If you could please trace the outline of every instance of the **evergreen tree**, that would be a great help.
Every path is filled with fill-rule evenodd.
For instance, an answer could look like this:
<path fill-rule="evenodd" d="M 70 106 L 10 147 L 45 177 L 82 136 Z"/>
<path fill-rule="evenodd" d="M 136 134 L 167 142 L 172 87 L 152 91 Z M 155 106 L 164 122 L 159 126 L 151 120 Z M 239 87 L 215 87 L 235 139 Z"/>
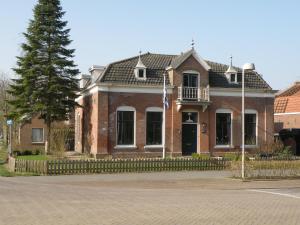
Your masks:
<path fill-rule="evenodd" d="M 14 109 L 11 117 L 18 119 L 37 115 L 46 122 L 48 130 L 47 141 L 48 145 L 46 149 L 50 150 L 50 146 L 51 124 L 55 121 L 59 121 L 66 120 L 77 104 L 74 99 L 77 97 L 78 86 L 76 76 L 80 73 L 73 60 L 75 50 L 67 48 L 71 42 L 69 35 L 70 29 L 66 29 L 67 21 L 61 20 L 65 13 L 62 8 L 59 0 L 39 0 L 33 11 L 34 17 L 29 23 L 27 30 L 24 34 L 26 42 L 21 45 L 23 55 L 17 58 L 17 66 L 13 69 L 19 77 L 13 80 L 14 82 L 11 86 L 10 92 L 15 96 L 14 100 L 10 102 Z"/>

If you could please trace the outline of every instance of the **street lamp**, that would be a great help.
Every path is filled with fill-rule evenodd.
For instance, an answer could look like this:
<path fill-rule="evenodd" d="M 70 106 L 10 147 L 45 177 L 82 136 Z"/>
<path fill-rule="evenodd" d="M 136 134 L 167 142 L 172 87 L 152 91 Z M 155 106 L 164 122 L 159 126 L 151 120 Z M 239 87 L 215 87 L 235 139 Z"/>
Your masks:
<path fill-rule="evenodd" d="M 244 181 L 245 177 L 245 71 L 251 71 L 255 70 L 255 65 L 252 63 L 247 63 L 243 65 L 242 72 L 242 178 Z"/>

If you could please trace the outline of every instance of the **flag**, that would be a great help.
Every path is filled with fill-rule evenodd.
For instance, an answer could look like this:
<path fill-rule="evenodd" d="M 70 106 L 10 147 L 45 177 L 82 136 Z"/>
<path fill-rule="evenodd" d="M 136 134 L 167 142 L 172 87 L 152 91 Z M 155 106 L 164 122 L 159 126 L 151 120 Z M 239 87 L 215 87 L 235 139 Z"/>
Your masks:
<path fill-rule="evenodd" d="M 164 107 L 168 109 L 169 108 L 169 104 L 167 94 L 166 80 L 166 76 L 164 73 L 164 80 L 163 95 L 163 103 Z"/>

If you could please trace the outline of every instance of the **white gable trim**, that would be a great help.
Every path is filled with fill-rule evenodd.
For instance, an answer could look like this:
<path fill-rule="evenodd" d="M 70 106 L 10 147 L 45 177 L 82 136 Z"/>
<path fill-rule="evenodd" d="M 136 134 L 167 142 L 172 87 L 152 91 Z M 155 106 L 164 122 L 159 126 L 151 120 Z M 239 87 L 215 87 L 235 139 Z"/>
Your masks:
<path fill-rule="evenodd" d="M 200 57 L 195 50 L 190 50 L 190 53 L 184 56 L 184 57 L 179 64 L 175 65 L 175 68 L 174 69 L 178 68 L 181 64 L 182 64 L 191 56 L 193 56 L 203 68 L 207 71 L 211 70 L 211 67 L 207 64 L 205 60 Z M 170 68 L 168 67 L 167 67 L 168 69 Z"/>
<path fill-rule="evenodd" d="M 206 70 L 208 71 L 212 69 L 211 68 L 204 60 L 205 59 L 202 59 L 194 50 L 192 55 L 194 56 L 194 57 L 205 69 Z"/>
<path fill-rule="evenodd" d="M 85 96 L 91 95 L 98 92 L 111 92 L 130 93 L 140 93 L 159 94 L 163 94 L 163 87 L 139 86 L 132 87 L 120 86 L 104 86 L 94 85 L 90 87 L 90 89 L 81 94 L 81 96 L 75 99 L 77 100 L 74 101 L 78 101 L 81 99 Z M 167 87 L 167 92 L 168 94 L 172 94 L 173 92 L 173 87 Z"/>

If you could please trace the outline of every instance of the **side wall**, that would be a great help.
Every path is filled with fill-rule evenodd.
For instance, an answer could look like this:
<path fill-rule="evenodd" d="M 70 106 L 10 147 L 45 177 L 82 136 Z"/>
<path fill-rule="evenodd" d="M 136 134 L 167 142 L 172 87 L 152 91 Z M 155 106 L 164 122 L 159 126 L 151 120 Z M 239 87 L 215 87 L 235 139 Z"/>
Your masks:
<path fill-rule="evenodd" d="M 210 149 L 213 153 L 224 152 L 228 151 L 239 150 L 241 146 L 242 135 L 241 134 L 242 126 L 241 107 L 242 103 L 240 97 L 222 97 L 212 96 L 211 98 L 212 104 L 209 108 L 209 118 L 210 140 Z M 274 98 L 261 98 L 249 97 L 245 99 L 245 109 L 257 110 L 258 114 L 258 123 L 257 125 L 258 139 L 257 148 L 264 144 L 272 142 L 273 140 L 274 120 L 273 122 L 274 104 Z M 217 109 L 227 109 L 231 110 L 233 114 L 232 127 L 232 148 L 220 148 L 216 147 L 216 120 L 215 115 Z M 248 149 L 249 152 L 253 149 Z"/>

